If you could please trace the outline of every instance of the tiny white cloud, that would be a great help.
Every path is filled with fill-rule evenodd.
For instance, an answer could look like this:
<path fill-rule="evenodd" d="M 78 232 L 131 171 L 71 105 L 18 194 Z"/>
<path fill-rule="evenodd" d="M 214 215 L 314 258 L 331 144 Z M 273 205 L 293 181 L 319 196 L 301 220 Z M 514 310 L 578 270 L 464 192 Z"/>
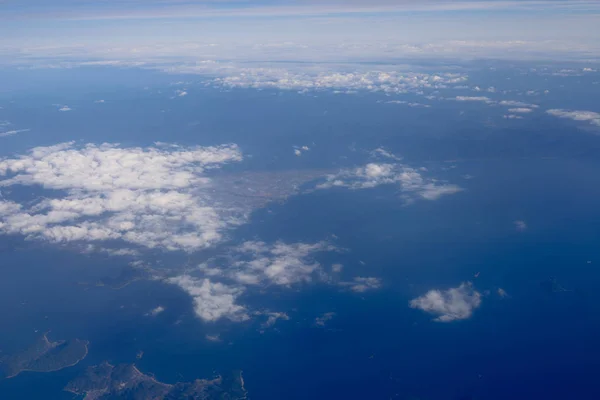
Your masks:
<path fill-rule="evenodd" d="M 363 293 L 371 290 L 375 290 L 381 288 L 381 281 L 379 278 L 369 277 L 355 277 L 352 281 L 346 282 L 340 282 L 339 284 L 340 286 L 349 288 L 352 291 L 358 293 Z"/>
<path fill-rule="evenodd" d="M 503 289 L 502 288 L 498 288 L 497 290 L 497 294 L 502 298 L 504 298 L 508 297 L 508 293 Z"/>
<path fill-rule="evenodd" d="M 494 101 L 488 97 L 484 96 L 457 96 L 454 98 L 450 100 L 453 100 L 463 102 L 481 102 L 489 104 L 494 103 Z"/>
<path fill-rule="evenodd" d="M 282 320 L 285 321 L 290 320 L 290 318 L 287 313 L 281 312 L 268 312 L 264 313 L 261 313 L 267 316 L 267 320 L 261 325 L 263 329 L 266 328 L 272 327 L 278 320 Z"/>
<path fill-rule="evenodd" d="M 434 321 L 439 322 L 450 322 L 458 320 L 462 320 L 470 318 L 474 310 L 478 308 L 481 304 L 481 294 L 475 290 L 470 282 L 466 282 L 457 287 L 446 290 L 431 290 L 424 295 L 410 301 L 410 308 L 419 309 L 428 313 L 435 315 Z"/>
<path fill-rule="evenodd" d="M 512 108 L 508 109 L 508 112 L 515 113 L 530 113 L 534 110 L 533 109 L 524 107 L 520 107 L 518 108 Z"/>
<path fill-rule="evenodd" d="M 6 137 L 16 135 L 20 133 L 27 132 L 31 130 L 29 129 L 18 129 L 20 130 L 15 130 L 3 131 L 5 132 L 0 131 L 0 137 Z"/>
<path fill-rule="evenodd" d="M 60 106 L 62 107 L 58 108 L 58 111 L 63 112 L 70 111 L 73 109 L 68 106 Z"/>
<path fill-rule="evenodd" d="M 221 342 L 221 339 L 219 334 L 216 334 L 212 335 L 206 334 L 205 337 L 206 340 L 212 342 Z"/>
<path fill-rule="evenodd" d="M 333 312 L 327 312 L 323 314 L 315 319 L 315 325 L 320 326 L 325 326 L 327 322 L 334 318 L 334 316 L 337 314 Z"/>
<path fill-rule="evenodd" d="M 527 225 L 525 221 L 519 220 L 515 221 L 514 222 L 515 228 L 519 231 L 524 231 L 527 229 Z"/>
<path fill-rule="evenodd" d="M 331 268 L 332 272 L 337 273 L 341 272 L 343 268 L 343 265 L 338 263 L 337 264 L 333 264 Z"/>
<path fill-rule="evenodd" d="M 161 313 L 165 311 L 165 308 L 162 306 L 157 306 L 157 307 L 148 312 L 148 313 L 145 315 L 154 317 Z"/>
<path fill-rule="evenodd" d="M 294 153 L 296 156 L 301 156 L 302 152 L 300 151 L 302 150 L 296 149 L 295 148 Z"/>

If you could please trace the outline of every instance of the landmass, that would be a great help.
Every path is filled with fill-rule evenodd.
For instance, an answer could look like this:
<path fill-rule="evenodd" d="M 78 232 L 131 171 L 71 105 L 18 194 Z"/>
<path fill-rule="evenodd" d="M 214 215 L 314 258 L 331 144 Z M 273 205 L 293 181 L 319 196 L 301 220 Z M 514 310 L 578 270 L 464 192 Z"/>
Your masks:
<path fill-rule="evenodd" d="M 88 341 L 77 339 L 66 341 L 62 340 L 54 342 L 49 340 L 46 333 L 39 338 L 27 349 L 15 355 L 6 357 L 0 360 L 0 369 L 6 378 L 12 378 L 25 371 L 38 372 L 51 372 L 60 370 L 75 365 L 86 357 L 88 352 Z"/>
<path fill-rule="evenodd" d="M 199 379 L 192 382 L 178 382 L 174 384 L 167 384 L 159 381 L 149 375 L 142 373 L 132 364 L 123 364 L 115 366 L 105 362 L 99 365 L 88 367 L 83 375 L 68 383 L 64 390 L 84 397 L 84 400 L 116 400 L 120 399 L 143 400 L 147 399 L 160 400 L 240 400 L 247 399 L 247 394 L 241 372 L 237 372 L 226 378 L 220 376 L 211 380 Z"/>

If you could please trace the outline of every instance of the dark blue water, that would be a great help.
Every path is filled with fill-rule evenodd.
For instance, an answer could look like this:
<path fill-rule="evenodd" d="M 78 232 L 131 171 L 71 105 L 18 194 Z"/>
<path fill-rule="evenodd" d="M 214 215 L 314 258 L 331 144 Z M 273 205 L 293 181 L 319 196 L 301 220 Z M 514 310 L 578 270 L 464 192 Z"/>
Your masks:
<path fill-rule="evenodd" d="M 336 287 L 317 282 L 289 290 L 270 288 L 263 293 L 249 292 L 240 300 L 252 308 L 288 312 L 290 318 L 261 333 L 260 322 L 206 324 L 194 317 L 191 299 L 175 287 L 152 281 L 137 282 L 119 290 L 78 284 L 118 274 L 128 261 L 78 254 L 72 249 L 61 249 L 7 237 L 0 237 L 0 350 L 7 355 L 25 347 L 40 333 L 49 330 L 51 340 L 79 338 L 91 341 L 89 356 L 77 366 L 54 373 L 24 373 L 13 379 L 0 381 L 0 399 L 69 399 L 60 389 L 84 367 L 101 361 L 132 362 L 164 382 L 188 381 L 242 368 L 251 399 L 420 399 L 424 400 L 600 398 L 596 382 L 600 369 L 600 297 L 600 253 L 598 232 L 600 188 L 599 137 L 541 114 L 508 125 L 483 123 L 499 113 L 483 105 L 472 105 L 465 117 L 457 113 L 466 105 L 445 102 L 436 109 L 408 110 L 380 105 L 381 95 L 342 96 L 323 93 L 316 98 L 289 93 L 195 89 L 180 103 L 165 96 L 170 87 L 150 74 L 116 93 L 100 85 L 88 87 L 85 96 L 76 84 L 59 93 L 49 86 L 43 96 L 32 88 L 13 95 L 15 103 L 3 103 L 2 117 L 31 132 L 3 139 L 0 155 L 69 140 L 147 145 L 157 140 L 202 145 L 236 142 L 250 158 L 232 169 L 276 170 L 332 168 L 366 162 L 369 150 L 382 145 L 402 156 L 410 165 L 427 167 L 431 176 L 461 185 L 465 191 L 433 201 L 420 201 L 406 207 L 393 187 L 363 191 L 332 190 L 313 192 L 255 212 L 250 222 L 232 234 L 232 243 L 250 239 L 314 242 L 337 236 L 335 244 L 349 251 L 317 257 L 322 264 L 344 263 L 343 280 L 359 275 L 382 278 L 382 289 L 359 295 L 339 291 Z M 431 289 L 455 287 L 464 281 L 473 281 L 477 291 L 490 291 L 471 319 L 448 324 L 432 323 L 431 316 L 409 308 L 407 302 Z M 570 292 L 546 293 L 539 284 L 552 275 Z M 572 106 L 585 107 L 592 98 L 583 81 L 578 88 L 583 95 Z M 300 158 L 292 156 L 292 145 L 311 145 L 311 152 Z M 314 326 L 314 319 L 327 311 L 337 314 L 323 327 Z M 67 103 L 75 110 L 59 114 L 51 103 Z M 160 304 L 167 310 L 154 318 L 143 315 Z M 166 265 L 180 265 L 181 257 L 164 256 Z M 522 232 L 515 230 L 514 221 L 525 220 L 528 227 Z M 205 335 L 219 333 L 222 342 L 206 342 Z M 494 292 L 502 287 L 510 296 L 502 299 Z M 558 106 L 559 98 L 547 97 L 548 106 Z M 192 260 L 201 262 L 209 254 L 198 254 Z M 493 82 L 486 74 L 472 78 Z M 93 104 L 96 98 L 106 98 L 106 104 Z M 141 361 L 134 356 L 140 350 L 145 352 Z"/>

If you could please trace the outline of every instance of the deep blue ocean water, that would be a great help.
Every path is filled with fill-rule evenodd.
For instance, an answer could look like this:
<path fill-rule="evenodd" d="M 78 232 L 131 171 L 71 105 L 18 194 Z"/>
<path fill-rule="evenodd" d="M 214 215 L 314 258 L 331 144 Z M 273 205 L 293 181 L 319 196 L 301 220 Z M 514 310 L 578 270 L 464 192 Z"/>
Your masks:
<path fill-rule="evenodd" d="M 144 77 L 124 70 L 119 90 L 90 84 L 83 95 L 78 84 L 61 89 L 37 87 L 12 95 L 14 103 L 3 102 L 3 112 L 14 124 L 32 131 L 1 141 L 0 156 L 68 140 L 146 145 L 158 140 L 203 145 L 236 142 L 251 156 L 242 166 L 228 166 L 228 170 L 296 170 L 350 166 L 368 160 L 368 151 L 381 146 L 402 156 L 408 164 L 427 167 L 431 175 L 460 185 L 465 191 L 433 201 L 422 200 L 406 207 L 395 188 L 381 187 L 366 191 L 333 190 L 312 192 L 255 211 L 250 222 L 232 233 L 232 243 L 249 239 L 315 242 L 337 236 L 334 243 L 348 252 L 322 255 L 319 262 L 344 264 L 343 276 L 348 279 L 356 275 L 381 277 L 382 289 L 357 295 L 317 282 L 291 290 L 268 289 L 266 293 L 247 293 L 243 299 L 249 306 L 287 312 L 291 318 L 260 334 L 260 322 L 206 324 L 194 317 L 190 298 L 175 287 L 152 281 L 136 282 L 120 290 L 77 284 L 117 274 L 127 261 L 62 249 L 9 237 L 0 237 L 0 355 L 15 352 L 49 329 L 51 339 L 81 338 L 91 341 L 89 356 L 75 367 L 48 374 L 24 373 L 13 379 L 0 381 L 0 399 L 70 399 L 59 390 L 84 367 L 101 361 L 136 362 L 139 368 L 166 382 L 187 381 L 241 368 L 251 399 L 366 399 L 476 400 L 600 398 L 596 382 L 600 369 L 600 285 L 598 232 L 600 188 L 599 137 L 540 113 L 521 121 L 503 121 L 496 110 L 477 105 L 447 104 L 417 111 L 376 103 L 385 97 L 373 93 L 353 96 L 318 93 L 318 98 L 289 92 L 223 91 L 200 87 L 175 106 L 166 94 L 169 83 L 180 78 L 151 73 Z M 480 292 L 491 291 L 470 319 L 447 324 L 431 322 L 432 316 L 409 308 L 407 302 L 431 289 L 453 287 L 470 280 Z M 546 293 L 539 284 L 553 275 L 570 292 Z M 293 157 L 292 146 L 308 144 L 313 148 L 305 157 Z M 336 314 L 324 327 L 314 326 L 314 319 L 329 311 Z M 52 103 L 68 103 L 74 111 L 58 114 Z M 167 310 L 154 318 L 143 315 L 159 304 Z M 204 335 L 220 333 L 221 343 L 206 342 Z M 526 231 L 515 230 L 514 220 L 527 221 Z M 501 299 L 494 291 L 502 287 L 510 296 Z M 460 107 L 468 108 L 467 115 L 457 116 Z M 145 351 L 142 360 L 134 358 L 139 349 Z M 586 107 L 580 97 L 572 107 Z M 93 104 L 96 98 L 106 98 L 106 104 Z M 84 70 L 79 79 L 90 82 Z M 482 124 L 493 117 L 494 124 Z"/>

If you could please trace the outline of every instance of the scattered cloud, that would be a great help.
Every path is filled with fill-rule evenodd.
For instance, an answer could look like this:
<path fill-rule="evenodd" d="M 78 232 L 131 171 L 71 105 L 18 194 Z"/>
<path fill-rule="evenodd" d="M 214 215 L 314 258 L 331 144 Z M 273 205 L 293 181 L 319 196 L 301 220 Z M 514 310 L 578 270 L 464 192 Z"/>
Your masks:
<path fill-rule="evenodd" d="M 534 110 L 530 108 L 526 108 L 523 107 L 519 108 L 512 108 L 508 109 L 508 112 L 515 113 L 529 113 L 533 111 Z"/>
<path fill-rule="evenodd" d="M 264 329 L 271 327 L 280 319 L 286 321 L 290 319 L 290 318 L 286 313 L 282 312 L 267 312 L 265 313 L 261 313 L 268 317 L 267 320 L 260 326 Z"/>
<path fill-rule="evenodd" d="M 311 149 L 307 146 L 305 145 L 303 146 L 294 146 L 294 154 L 297 156 L 301 156 L 303 152 L 309 151 Z"/>
<path fill-rule="evenodd" d="M 233 287 L 225 285 L 221 283 L 214 283 L 207 279 L 198 280 L 188 275 L 183 275 L 168 279 L 167 282 L 178 286 L 193 298 L 195 312 L 198 317 L 207 322 L 214 322 L 224 318 L 228 319 L 235 322 L 245 321 L 250 318 L 245 307 L 236 304 L 236 299 L 244 292 L 243 288 Z"/>
<path fill-rule="evenodd" d="M 515 228 L 519 231 L 524 231 L 527 229 L 527 225 L 525 221 L 519 220 L 515 221 L 514 222 Z"/>
<path fill-rule="evenodd" d="M 481 294 L 475 290 L 470 282 L 466 282 L 457 287 L 446 290 L 431 290 L 424 295 L 410 301 L 410 308 L 418 309 L 437 316 L 433 321 L 440 322 L 451 322 L 457 320 L 461 320 L 470 318 L 474 310 L 480 306 L 481 302 Z"/>
<path fill-rule="evenodd" d="M 331 320 L 337 314 L 333 312 L 327 312 L 315 319 L 315 325 L 320 326 L 325 326 L 327 322 Z"/>
<path fill-rule="evenodd" d="M 338 263 L 337 264 L 333 264 L 331 268 L 332 272 L 337 273 L 341 272 L 343 268 L 343 265 Z"/>
<path fill-rule="evenodd" d="M 227 269 L 226 274 L 240 284 L 252 285 L 263 284 L 270 284 L 288 286 L 294 284 L 311 281 L 315 272 L 322 267 L 313 257 L 318 252 L 339 251 L 336 247 L 326 242 L 320 242 L 312 244 L 302 243 L 291 243 L 277 242 L 272 245 L 256 241 L 247 241 L 235 250 L 238 255 L 250 258 L 233 262 Z"/>
<path fill-rule="evenodd" d="M 105 103 L 105 100 L 101 99 L 99 100 L 94 101 L 94 103 Z"/>
<path fill-rule="evenodd" d="M 444 195 L 453 194 L 463 190 L 456 185 L 444 183 L 438 181 L 434 179 L 425 179 L 418 170 L 401 164 L 379 163 L 369 163 L 363 167 L 347 170 L 343 170 L 336 174 L 328 175 L 325 182 L 317 185 L 315 189 L 327 189 L 337 187 L 347 188 L 356 190 L 373 188 L 382 185 L 398 185 L 405 196 L 413 195 L 428 200 L 435 200 Z"/>
<path fill-rule="evenodd" d="M 482 102 L 487 103 L 489 104 L 495 102 L 488 97 L 482 96 L 456 96 L 453 100 L 464 102 Z"/>
<path fill-rule="evenodd" d="M 71 108 L 70 107 L 65 105 L 66 106 L 61 106 L 58 108 L 58 112 L 59 111 L 63 112 L 70 111 L 73 109 Z"/>
<path fill-rule="evenodd" d="M 20 129 L 18 130 L 12 130 L 4 131 L 0 131 L 0 137 L 6 137 L 15 135 L 23 132 L 27 132 L 31 130 L 29 129 Z"/>
<path fill-rule="evenodd" d="M 206 334 L 205 337 L 207 341 L 214 342 L 221 342 L 221 339 L 219 334 L 216 334 L 212 335 Z"/>
<path fill-rule="evenodd" d="M 177 66 L 172 72 L 194 73 L 218 76 L 210 80 L 212 84 L 218 87 L 293 90 L 303 92 L 308 91 L 341 90 L 347 92 L 364 91 L 389 93 L 387 94 L 417 93 L 424 89 L 435 90 L 446 88 L 450 85 L 468 80 L 467 76 L 459 73 L 442 73 L 434 74 L 413 72 L 408 70 L 402 71 L 390 68 L 378 71 L 359 69 L 348 71 L 315 69 L 315 67 L 279 68 L 254 68 L 216 67 L 220 64 L 205 64 L 192 66 Z"/>
<path fill-rule="evenodd" d="M 371 156 L 377 157 L 381 157 L 390 159 L 398 161 L 402 161 L 402 158 L 397 156 L 394 154 L 388 151 L 383 148 L 378 148 L 371 152 Z"/>
<path fill-rule="evenodd" d="M 162 306 L 157 306 L 157 307 L 153 309 L 146 314 L 148 316 L 152 316 L 152 317 L 156 316 L 161 313 L 165 311 L 165 308 Z"/>
<path fill-rule="evenodd" d="M 355 277 L 352 281 L 348 282 L 340 282 L 339 285 L 343 287 L 348 287 L 352 291 L 358 293 L 362 293 L 371 290 L 379 289 L 381 286 L 381 281 L 379 278 L 369 277 Z"/>
<path fill-rule="evenodd" d="M 595 112 L 591 111 L 572 111 L 561 109 L 552 109 L 545 111 L 550 115 L 552 115 L 560 118 L 564 118 L 571 119 L 577 121 L 584 121 L 588 122 L 593 125 L 600 126 L 600 113 Z"/>
<path fill-rule="evenodd" d="M 507 114 L 503 116 L 505 118 L 503 119 L 517 120 L 524 119 L 523 116 L 514 114 Z"/>
<path fill-rule="evenodd" d="M 505 298 L 509 296 L 507 292 L 503 289 L 502 288 L 498 288 L 497 290 L 497 294 L 502 298 Z"/>
<path fill-rule="evenodd" d="M 225 163 L 240 161 L 243 157 L 236 145 L 188 148 L 178 147 L 124 148 L 110 144 L 77 146 L 71 142 L 48 147 L 35 148 L 25 155 L 0 160 L 0 187 L 23 185 L 56 190 L 53 197 L 42 197 L 36 202 L 27 206 L 2 202 L 14 212 L 0 214 L 0 233 L 24 235 L 29 238 L 60 242 L 88 242 L 116 240 L 148 248 L 191 251 L 208 247 L 220 241 L 224 229 L 239 225 L 241 219 L 231 214 L 231 210 L 216 208 L 207 193 L 201 191 L 210 189 L 211 181 L 204 173 Z"/>
<path fill-rule="evenodd" d="M 537 108 L 540 106 L 533 104 L 519 101 L 509 100 L 503 100 L 498 103 L 498 104 L 503 106 L 512 107 L 520 107 L 533 108 Z"/>

